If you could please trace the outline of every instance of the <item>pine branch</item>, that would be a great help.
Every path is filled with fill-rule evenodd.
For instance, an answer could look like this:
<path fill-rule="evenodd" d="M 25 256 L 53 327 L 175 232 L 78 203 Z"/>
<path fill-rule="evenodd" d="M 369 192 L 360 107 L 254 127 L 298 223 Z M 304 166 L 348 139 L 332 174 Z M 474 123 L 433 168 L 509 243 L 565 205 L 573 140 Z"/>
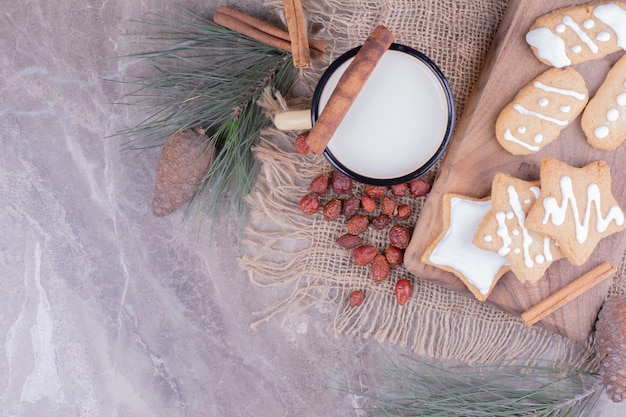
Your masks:
<path fill-rule="evenodd" d="M 258 169 L 250 151 L 260 130 L 269 123 L 256 102 L 265 88 L 275 89 L 285 96 L 298 71 L 292 65 L 290 53 L 263 44 L 218 25 L 183 8 L 190 20 L 175 20 L 160 16 L 158 21 L 140 23 L 160 29 L 158 34 L 147 36 L 144 45 L 152 49 L 130 56 L 148 61 L 153 74 L 121 81 L 131 89 L 122 99 L 122 104 L 135 106 L 148 112 L 147 116 L 135 126 L 115 134 L 129 139 L 123 145 L 123 149 L 138 151 L 162 146 L 166 139 L 173 134 L 191 128 L 206 131 L 206 137 L 216 148 L 215 160 L 188 208 L 187 214 L 203 214 L 214 217 L 220 207 L 225 206 L 229 214 L 235 210 L 242 218 L 245 213 L 245 198 L 251 188 Z"/>

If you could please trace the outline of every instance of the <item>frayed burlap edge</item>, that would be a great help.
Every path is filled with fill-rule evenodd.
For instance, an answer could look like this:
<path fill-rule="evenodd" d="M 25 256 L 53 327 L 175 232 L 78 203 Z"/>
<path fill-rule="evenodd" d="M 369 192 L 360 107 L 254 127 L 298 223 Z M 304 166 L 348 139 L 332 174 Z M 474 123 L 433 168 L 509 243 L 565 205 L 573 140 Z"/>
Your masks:
<path fill-rule="evenodd" d="M 466 363 L 483 363 L 527 357 L 549 357 L 581 366 L 594 368 L 592 340 L 576 342 L 537 327 L 528 328 L 517 318 L 484 304 L 413 276 L 414 292 L 407 305 L 399 306 L 394 299 L 393 284 L 398 277 L 411 276 L 403 267 L 393 268 L 389 281 L 381 285 L 371 281 L 367 268 L 351 265 L 348 251 L 333 244 L 333 237 L 341 233 L 341 222 L 327 222 L 320 213 L 307 217 L 300 211 L 298 201 L 307 193 L 310 180 L 320 173 L 330 171 L 330 166 L 322 157 L 298 154 L 293 148 L 293 134 L 270 128 L 263 131 L 254 152 L 262 168 L 253 192 L 247 197 L 251 215 L 243 239 L 244 253 L 240 259 L 240 266 L 248 272 L 251 280 L 260 287 L 290 288 L 287 294 L 259 313 L 259 319 L 252 324 L 253 328 L 277 316 L 285 318 L 325 303 L 334 307 L 336 312 L 330 327 L 335 334 L 357 335 L 403 346 L 418 354 L 426 354 L 437 358 L 461 360 Z M 287 105 L 282 97 L 274 97 L 267 91 L 260 103 L 267 109 L 270 118 L 276 111 L 287 110 Z M 350 307 L 347 301 L 349 293 L 356 288 L 364 288 L 367 300 L 358 308 Z M 367 238 L 381 248 L 382 237 L 372 235 Z M 419 212 L 422 201 L 414 201 L 415 211 Z"/>

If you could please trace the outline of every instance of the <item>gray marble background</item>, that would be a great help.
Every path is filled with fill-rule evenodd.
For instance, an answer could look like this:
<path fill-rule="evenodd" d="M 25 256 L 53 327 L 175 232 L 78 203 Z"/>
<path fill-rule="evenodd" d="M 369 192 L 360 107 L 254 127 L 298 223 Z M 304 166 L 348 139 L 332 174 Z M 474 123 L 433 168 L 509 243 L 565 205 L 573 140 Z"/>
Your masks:
<path fill-rule="evenodd" d="M 180 15 L 173 2 L 162 0 L 0 0 L 0 228 L 0 416 L 359 416 L 352 408 L 363 404 L 363 399 L 334 388 L 378 385 L 386 351 L 402 353 L 401 349 L 357 337 L 333 336 L 328 327 L 332 312 L 317 308 L 283 322 L 274 319 L 252 331 L 249 325 L 276 295 L 271 290 L 255 287 L 237 266 L 239 229 L 225 226 L 223 218 L 218 219 L 213 241 L 205 234 L 198 235 L 195 220 L 184 226 L 182 211 L 159 220 L 150 210 L 158 152 L 151 151 L 138 155 L 120 150 L 121 139 L 104 139 L 123 128 L 133 127 L 141 118 L 136 109 L 113 104 L 121 92 L 119 84 L 103 81 L 134 73 L 141 63 L 117 58 L 132 51 L 129 35 L 139 29 L 130 21 L 146 19 L 150 12 L 174 16 Z M 223 1 L 184 0 L 181 4 L 208 17 Z M 259 0 L 233 2 L 237 7 L 262 17 L 266 11 Z M 595 415 L 625 415 L 624 409 L 602 400 Z"/>

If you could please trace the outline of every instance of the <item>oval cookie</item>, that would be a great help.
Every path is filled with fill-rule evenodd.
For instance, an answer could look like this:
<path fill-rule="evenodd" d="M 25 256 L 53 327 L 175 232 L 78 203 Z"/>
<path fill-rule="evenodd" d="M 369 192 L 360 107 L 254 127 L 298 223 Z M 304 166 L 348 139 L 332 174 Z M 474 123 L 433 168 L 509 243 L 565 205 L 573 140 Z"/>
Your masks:
<path fill-rule="evenodd" d="M 612 67 L 604 81 L 594 96 L 589 102 L 583 113 L 581 124 L 589 144 L 597 149 L 606 150 L 613 150 L 622 144 L 626 136 L 626 54 Z"/>
<path fill-rule="evenodd" d="M 514 99 L 501 112 L 496 122 L 496 137 L 499 143 L 509 152 L 516 155 L 527 155 L 536 152 L 556 139 L 562 130 L 566 127 L 581 113 L 588 101 L 588 91 L 584 79 L 575 69 L 567 67 L 563 69 L 553 68 L 546 71 L 521 89 Z"/>
<path fill-rule="evenodd" d="M 626 50 L 626 3 L 617 1 L 587 3 L 583 5 L 561 8 L 538 18 L 530 28 L 526 36 L 526 40 L 539 60 L 548 65 L 560 68 L 600 58 L 619 50 Z"/>

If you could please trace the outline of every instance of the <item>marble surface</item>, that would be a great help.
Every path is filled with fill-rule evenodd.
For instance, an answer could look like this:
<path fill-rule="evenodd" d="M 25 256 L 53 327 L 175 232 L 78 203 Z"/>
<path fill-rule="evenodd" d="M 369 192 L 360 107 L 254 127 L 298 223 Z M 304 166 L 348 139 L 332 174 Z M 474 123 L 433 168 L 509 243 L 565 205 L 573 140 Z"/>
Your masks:
<path fill-rule="evenodd" d="M 168 15 L 179 13 L 173 2 L 162 0 L 31 0 L 24 2 L 0 0 L 0 144 L 0 384 L 0 416 L 354 416 L 363 399 L 336 389 L 344 386 L 365 387 L 378 381 L 385 351 L 402 353 L 401 347 L 383 346 L 357 336 L 333 336 L 328 327 L 332 312 L 321 306 L 282 322 L 274 319 L 253 330 L 249 325 L 276 296 L 275 291 L 255 287 L 237 266 L 239 229 L 225 226 L 223 217 L 216 221 L 213 241 L 204 233 L 198 235 L 195 220 L 183 226 L 181 211 L 162 219 L 153 216 L 150 209 L 158 153 L 151 151 L 138 155 L 120 150 L 121 140 L 105 137 L 137 123 L 141 116 L 132 108 L 115 105 L 121 87 L 105 80 L 131 74 L 141 63 L 117 58 L 133 50 L 128 34 L 137 28 L 130 21 L 145 19 L 150 12 Z M 224 1 L 183 0 L 184 6 L 208 16 Z M 237 1 L 241 9 L 263 15 L 261 1 Z M 618 415 L 620 408 L 603 400 L 595 415 Z"/>

